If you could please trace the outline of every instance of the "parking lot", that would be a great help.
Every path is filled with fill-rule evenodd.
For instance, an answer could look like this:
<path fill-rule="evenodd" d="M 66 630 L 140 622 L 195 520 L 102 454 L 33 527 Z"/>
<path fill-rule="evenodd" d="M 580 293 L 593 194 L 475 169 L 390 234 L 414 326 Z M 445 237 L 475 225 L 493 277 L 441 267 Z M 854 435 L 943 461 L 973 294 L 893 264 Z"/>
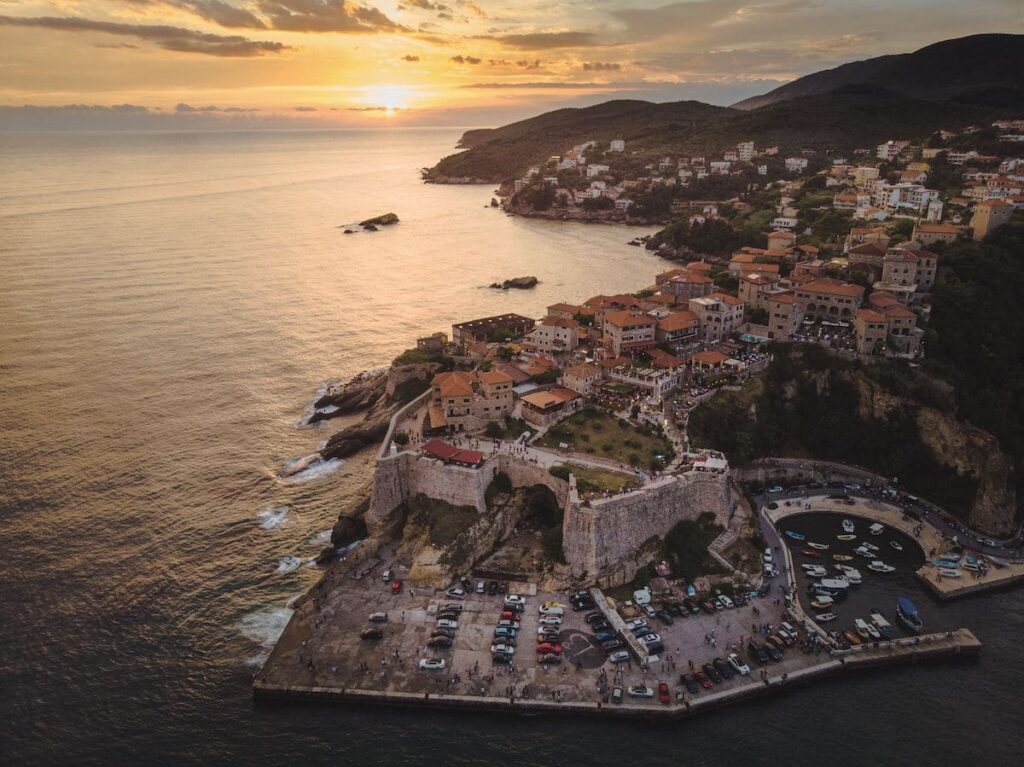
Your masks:
<path fill-rule="evenodd" d="M 774 631 L 784 619 L 778 582 L 769 594 L 740 607 L 675 618 L 670 626 L 653 617 L 646 621 L 662 638 L 664 649 L 650 668 L 642 668 L 635 655 L 619 665 L 612 664 L 585 619 L 593 610 L 573 611 L 568 594 L 538 592 L 529 584 L 507 584 L 508 591 L 524 594 L 525 603 L 510 664 L 494 664 L 491 648 L 505 598 L 500 594 L 478 594 L 472 587 L 463 599 L 455 599 L 440 591 L 402 588 L 397 594 L 377 575 L 357 581 L 349 579 L 300 606 L 301 620 L 293 621 L 277 645 L 274 661 L 266 670 L 271 683 L 426 694 L 433 693 L 571 702 L 611 702 L 616 686 L 624 691 L 622 706 L 658 705 L 657 684 L 665 681 L 672 702 L 710 693 L 712 689 L 688 692 L 680 677 L 735 650 L 752 670 L 751 676 L 721 680 L 711 688 L 726 688 L 758 682 L 761 669 L 745 647 L 752 635 L 759 642 L 766 638 L 757 633 L 760 626 L 770 623 Z M 548 600 L 566 605 L 556 637 L 561 661 L 542 665 L 537 652 L 538 607 Z M 439 611 L 449 604 L 460 605 L 451 647 L 426 647 L 437 625 Z M 815 656 L 796 647 L 787 648 L 783 661 L 769 664 L 773 675 L 814 664 Z M 631 698 L 627 689 L 634 686 L 651 687 L 655 698 Z M 421 659 L 444 659 L 444 669 L 420 669 Z M 381 639 L 360 639 L 366 628 L 382 628 Z M 368 617 L 377 612 L 387 613 L 386 622 L 372 623 Z M 625 621 L 635 617 L 632 608 L 620 608 Z"/>

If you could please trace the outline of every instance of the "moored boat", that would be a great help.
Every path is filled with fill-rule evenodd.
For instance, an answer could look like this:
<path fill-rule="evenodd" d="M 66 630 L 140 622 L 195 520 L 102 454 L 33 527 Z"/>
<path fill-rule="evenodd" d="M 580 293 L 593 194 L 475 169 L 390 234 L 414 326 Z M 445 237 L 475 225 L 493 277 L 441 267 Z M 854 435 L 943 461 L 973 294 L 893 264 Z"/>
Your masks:
<path fill-rule="evenodd" d="M 880 560 L 874 560 L 867 565 L 869 570 L 880 573 L 892 573 L 896 568 L 887 564 Z"/>
<path fill-rule="evenodd" d="M 961 577 L 962 573 L 958 568 L 951 568 L 939 567 L 938 570 L 940 577 L 955 578 Z"/>
<path fill-rule="evenodd" d="M 881 535 L 884 531 L 884 525 L 877 522 L 869 526 L 869 534 L 876 536 Z"/>
<path fill-rule="evenodd" d="M 854 558 L 852 556 L 845 554 L 833 554 L 833 559 L 837 561 L 850 561 Z"/>
<path fill-rule="evenodd" d="M 802 567 L 808 576 L 814 578 L 821 578 L 826 576 L 827 570 L 821 565 L 803 564 Z"/>
<path fill-rule="evenodd" d="M 857 555 L 869 559 L 875 556 L 875 552 L 874 552 L 867 548 L 861 546 L 856 548 L 854 552 Z"/>
<path fill-rule="evenodd" d="M 819 550 L 826 550 L 830 547 L 826 544 L 822 544 L 808 541 L 807 545 L 812 548 Z"/>
<path fill-rule="evenodd" d="M 844 630 L 843 635 L 846 639 L 851 645 L 860 645 L 863 641 L 856 631 L 850 630 Z"/>
<path fill-rule="evenodd" d="M 890 541 L 890 545 L 894 550 L 899 551 L 903 551 L 903 546 L 895 540 Z"/>
<path fill-rule="evenodd" d="M 824 610 L 830 608 L 834 605 L 834 598 L 824 595 L 818 595 L 810 604 L 813 609 L 820 610 Z"/>
<path fill-rule="evenodd" d="M 792 530 L 788 529 L 784 531 L 786 536 L 794 540 L 801 541 L 805 540 L 806 536 L 805 535 Z"/>
<path fill-rule="evenodd" d="M 805 556 L 809 557 L 816 558 L 820 557 L 820 553 L 813 549 L 803 549 L 800 553 Z"/>
<path fill-rule="evenodd" d="M 856 585 L 860 584 L 862 581 L 862 575 L 856 568 L 840 564 L 835 565 L 835 567 L 851 584 Z"/>
<path fill-rule="evenodd" d="M 836 536 L 837 540 L 846 541 L 851 541 L 856 539 L 856 535 L 852 534 L 841 534 Z"/>
<path fill-rule="evenodd" d="M 916 606 L 909 598 L 901 596 L 897 598 L 896 605 L 896 610 L 897 618 L 911 633 L 919 633 L 923 627 L 923 622 L 919 616 Z"/>
<path fill-rule="evenodd" d="M 836 617 L 834 613 L 828 612 L 815 615 L 815 620 L 819 623 L 825 623 L 833 621 Z"/>
<path fill-rule="evenodd" d="M 854 525 L 853 521 L 848 519 L 844 519 L 841 524 L 843 529 L 844 533 L 850 534 L 854 533 Z"/>
<path fill-rule="evenodd" d="M 869 616 L 872 622 L 882 636 L 887 639 L 893 638 L 893 628 L 878 609 L 872 608 Z"/>
<path fill-rule="evenodd" d="M 864 620 L 858 617 L 854 622 L 858 635 L 867 640 L 871 640 L 875 641 L 879 640 L 881 636 L 876 627 L 868 623 Z"/>

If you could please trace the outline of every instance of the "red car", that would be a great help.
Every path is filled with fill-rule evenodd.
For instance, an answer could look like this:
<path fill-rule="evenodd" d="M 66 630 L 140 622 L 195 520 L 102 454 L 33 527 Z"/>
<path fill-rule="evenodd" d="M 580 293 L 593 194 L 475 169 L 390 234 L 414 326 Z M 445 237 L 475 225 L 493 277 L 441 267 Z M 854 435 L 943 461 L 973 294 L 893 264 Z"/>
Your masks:
<path fill-rule="evenodd" d="M 659 701 L 663 704 L 668 704 L 670 701 L 670 692 L 668 684 L 665 682 L 659 682 L 658 687 L 658 695 Z"/>
<path fill-rule="evenodd" d="M 704 689 L 709 689 L 713 688 L 714 684 L 710 678 L 701 670 L 698 669 L 693 672 L 693 676 Z"/>
<path fill-rule="evenodd" d="M 521 617 L 519 613 L 512 611 L 507 611 L 507 610 L 500 613 L 500 619 L 506 619 L 518 622 L 520 621 Z"/>
<path fill-rule="evenodd" d="M 545 642 L 538 645 L 536 649 L 538 653 L 547 654 L 562 654 L 562 646 L 559 644 Z"/>
<path fill-rule="evenodd" d="M 391 590 L 392 594 L 396 594 L 400 593 L 402 589 L 402 585 L 403 585 L 401 580 L 396 579 L 391 582 Z"/>

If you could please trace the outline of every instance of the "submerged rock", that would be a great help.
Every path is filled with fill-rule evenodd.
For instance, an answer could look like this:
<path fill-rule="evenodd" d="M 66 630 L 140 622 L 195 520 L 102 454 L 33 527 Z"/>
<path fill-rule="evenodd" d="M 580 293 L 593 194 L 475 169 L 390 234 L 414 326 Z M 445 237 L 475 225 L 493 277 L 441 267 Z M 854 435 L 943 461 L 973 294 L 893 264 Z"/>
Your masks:
<path fill-rule="evenodd" d="M 371 227 L 391 225 L 400 222 L 397 214 L 390 212 L 385 214 L 364 220 L 360 222 L 360 226 L 369 229 Z"/>

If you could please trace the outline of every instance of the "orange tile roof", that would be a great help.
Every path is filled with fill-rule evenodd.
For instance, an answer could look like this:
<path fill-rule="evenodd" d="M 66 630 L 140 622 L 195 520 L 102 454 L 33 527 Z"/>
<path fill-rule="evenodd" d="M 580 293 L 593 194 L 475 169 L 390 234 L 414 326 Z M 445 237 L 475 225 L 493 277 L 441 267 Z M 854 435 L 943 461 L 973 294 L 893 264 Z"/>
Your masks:
<path fill-rule="evenodd" d="M 872 310 L 863 308 L 856 311 L 855 316 L 859 319 L 870 322 L 875 322 L 884 323 L 886 319 L 882 315 Z"/>
<path fill-rule="evenodd" d="M 496 370 L 478 372 L 478 377 L 481 382 L 491 385 L 505 383 L 513 383 L 513 378 L 504 372 Z"/>
<path fill-rule="evenodd" d="M 465 397 L 472 396 L 474 377 L 471 373 L 460 371 L 441 372 L 434 376 L 432 384 L 439 392 L 442 397 Z"/>
<path fill-rule="evenodd" d="M 605 323 L 621 328 L 632 327 L 636 327 L 655 324 L 655 319 L 647 315 L 638 315 L 626 310 L 614 312 L 605 317 Z"/>
<path fill-rule="evenodd" d="M 543 325 L 567 328 L 574 328 L 578 327 L 578 323 L 575 320 L 567 318 L 551 316 L 548 316 L 539 321 L 538 325 Z"/>
<path fill-rule="evenodd" d="M 708 298 L 717 299 L 731 306 L 737 306 L 745 304 L 742 300 L 735 296 L 734 296 L 720 292 L 715 292 L 706 297 Z"/>
<path fill-rule="evenodd" d="M 863 286 L 846 283 L 830 278 L 818 278 L 811 282 L 801 285 L 800 289 L 804 291 L 828 295 L 835 295 L 858 298 L 862 296 L 864 292 Z"/>
<path fill-rule="evenodd" d="M 669 282 L 688 284 L 710 284 L 714 281 L 710 277 L 698 271 L 682 270 L 682 273 L 670 278 Z"/>
<path fill-rule="evenodd" d="M 790 291 L 785 291 L 769 296 L 768 301 L 787 304 L 793 304 L 798 303 L 798 299 L 795 294 Z"/>
<path fill-rule="evenodd" d="M 679 311 L 669 315 L 661 320 L 658 324 L 658 328 L 665 332 L 671 332 L 688 328 L 698 325 L 699 321 L 697 315 L 689 311 Z"/>
<path fill-rule="evenodd" d="M 579 398 L 579 394 L 571 389 L 561 387 L 548 390 L 528 393 L 521 397 L 522 401 L 542 410 Z"/>
<path fill-rule="evenodd" d="M 690 360 L 701 364 L 720 365 L 729 359 L 728 355 L 718 351 L 703 351 L 695 353 L 691 356 Z"/>
<path fill-rule="evenodd" d="M 914 228 L 915 233 L 946 234 L 960 234 L 961 228 L 945 223 L 919 223 Z"/>
<path fill-rule="evenodd" d="M 687 270 L 705 272 L 710 271 L 713 269 L 712 265 L 707 263 L 703 261 L 698 261 L 689 263 L 686 267 Z"/>

